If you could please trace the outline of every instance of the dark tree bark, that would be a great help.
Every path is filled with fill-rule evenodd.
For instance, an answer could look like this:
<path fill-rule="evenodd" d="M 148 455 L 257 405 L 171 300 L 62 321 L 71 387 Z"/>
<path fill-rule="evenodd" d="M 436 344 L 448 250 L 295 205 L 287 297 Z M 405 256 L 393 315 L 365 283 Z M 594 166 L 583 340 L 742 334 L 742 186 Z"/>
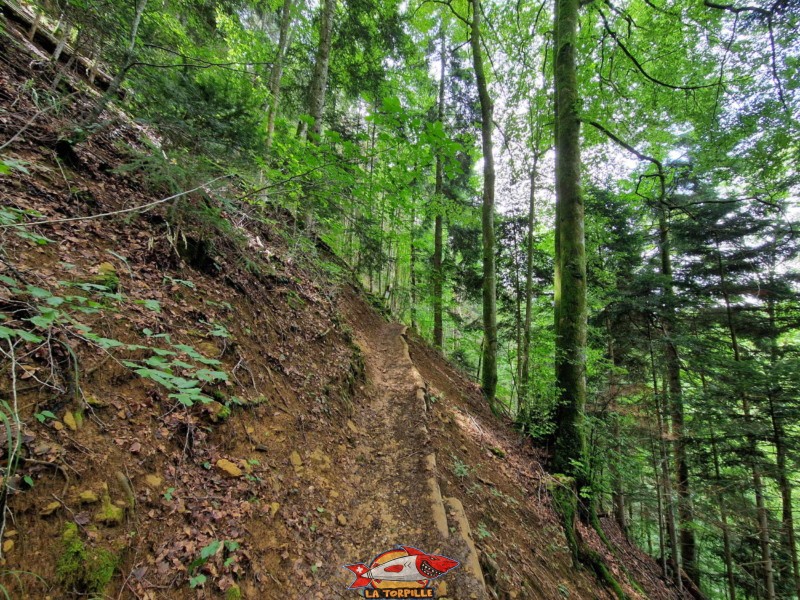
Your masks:
<path fill-rule="evenodd" d="M 659 216 L 659 248 L 664 297 L 667 308 L 663 317 L 664 353 L 668 384 L 669 402 L 674 440 L 673 448 L 675 457 L 676 481 L 681 549 L 680 553 L 682 566 L 691 580 L 699 585 L 699 572 L 697 565 L 695 533 L 692 528 L 693 512 L 690 492 L 689 471 L 686 447 L 684 415 L 679 353 L 673 337 L 675 329 L 673 279 L 669 233 L 666 211 L 663 202 L 658 206 Z"/>
<path fill-rule="evenodd" d="M 436 155 L 435 190 L 436 201 L 440 207 L 435 217 L 434 232 L 433 281 L 433 315 L 434 319 L 433 334 L 434 345 L 439 349 L 443 349 L 443 283 L 444 277 L 442 269 L 443 259 L 443 222 L 441 204 L 443 189 L 443 164 L 440 150 Z M 440 123 L 444 124 L 445 99 L 446 55 L 446 47 L 445 28 L 443 22 L 440 32 L 440 74 L 437 117 Z"/>
<path fill-rule="evenodd" d="M 497 330 L 494 214 L 495 202 L 495 175 L 492 134 L 493 130 L 493 105 L 489 92 L 480 40 L 481 14 L 480 0 L 471 0 L 472 14 L 470 25 L 470 43 L 481 109 L 481 129 L 483 160 L 482 243 L 483 257 L 483 315 L 484 343 L 481 380 L 483 392 L 493 410 L 496 410 L 495 401 L 497 382 Z"/>
<path fill-rule="evenodd" d="M 523 341 L 521 354 L 520 385 L 519 399 L 521 407 L 527 402 L 530 386 L 530 351 L 532 320 L 534 233 L 536 222 L 535 198 L 536 194 L 536 181 L 539 155 L 538 149 L 534 151 L 533 164 L 529 176 L 530 182 L 529 205 L 527 223 L 528 235 L 526 253 L 525 313 L 523 332 Z"/>

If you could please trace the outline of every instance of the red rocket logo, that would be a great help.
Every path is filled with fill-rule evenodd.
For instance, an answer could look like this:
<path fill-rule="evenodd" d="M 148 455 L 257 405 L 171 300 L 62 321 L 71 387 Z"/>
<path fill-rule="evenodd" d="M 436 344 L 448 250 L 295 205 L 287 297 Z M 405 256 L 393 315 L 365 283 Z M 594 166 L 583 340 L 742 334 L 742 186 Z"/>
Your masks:
<path fill-rule="evenodd" d="M 436 579 L 459 566 L 460 562 L 444 556 L 428 554 L 416 548 L 405 546 L 398 546 L 397 548 L 381 553 L 368 565 L 360 563 L 344 566 L 357 577 L 348 589 L 369 588 L 377 590 L 419 589 L 427 587 L 430 580 Z M 390 595 L 367 595 L 374 598 L 391 597 L 418 597 L 416 596 L 397 596 L 394 592 Z"/>

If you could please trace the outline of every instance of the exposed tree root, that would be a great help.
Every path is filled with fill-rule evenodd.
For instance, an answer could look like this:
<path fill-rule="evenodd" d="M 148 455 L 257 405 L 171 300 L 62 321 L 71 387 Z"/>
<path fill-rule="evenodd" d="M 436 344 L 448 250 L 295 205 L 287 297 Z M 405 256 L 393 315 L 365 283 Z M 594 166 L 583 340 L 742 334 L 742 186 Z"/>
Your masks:
<path fill-rule="evenodd" d="M 624 591 L 621 584 L 614 576 L 602 555 L 588 547 L 583 539 L 577 526 L 578 519 L 590 525 L 597 531 L 604 544 L 608 546 L 609 542 L 599 526 L 599 520 L 587 501 L 579 501 L 579 496 L 576 492 L 574 479 L 557 475 L 555 484 L 551 486 L 551 494 L 553 498 L 556 511 L 561 517 L 568 545 L 572 554 L 573 563 L 576 567 L 580 565 L 590 568 L 601 582 L 614 592 L 617 598 L 621 600 L 628 600 L 629 596 Z"/>

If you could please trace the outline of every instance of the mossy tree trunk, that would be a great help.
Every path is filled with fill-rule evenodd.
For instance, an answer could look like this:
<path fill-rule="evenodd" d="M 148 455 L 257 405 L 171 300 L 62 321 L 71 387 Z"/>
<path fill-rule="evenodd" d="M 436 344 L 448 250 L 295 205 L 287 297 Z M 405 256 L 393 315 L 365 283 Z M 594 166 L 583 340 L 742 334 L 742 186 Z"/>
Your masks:
<path fill-rule="evenodd" d="M 574 478 L 579 489 L 587 485 L 584 463 L 585 441 L 583 425 L 586 394 L 585 365 L 587 330 L 585 241 L 584 228 L 584 210 L 580 179 L 580 123 L 576 65 L 576 46 L 579 0 L 556 0 L 555 19 L 555 45 L 554 62 L 555 88 L 556 214 L 556 262 L 555 284 L 556 382 L 559 392 L 559 400 L 555 416 L 556 424 L 553 469 Z"/>

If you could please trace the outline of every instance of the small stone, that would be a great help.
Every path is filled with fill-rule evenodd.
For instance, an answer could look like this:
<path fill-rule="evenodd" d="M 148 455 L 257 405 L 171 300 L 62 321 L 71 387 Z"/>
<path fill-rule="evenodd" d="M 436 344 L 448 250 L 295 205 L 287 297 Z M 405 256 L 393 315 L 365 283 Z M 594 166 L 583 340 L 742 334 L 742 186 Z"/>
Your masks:
<path fill-rule="evenodd" d="M 99 497 L 94 491 L 90 490 L 86 490 L 79 493 L 78 499 L 81 504 L 90 504 L 95 503 L 99 501 Z"/>
<path fill-rule="evenodd" d="M 232 478 L 237 478 L 242 476 L 242 470 L 229 460 L 225 459 L 220 459 L 215 463 L 216 468 L 223 472 L 228 476 Z"/>
<path fill-rule="evenodd" d="M 347 524 L 347 520 L 345 516 L 341 514 L 340 513 L 337 517 L 337 521 L 339 525 L 344 526 L 348 525 Z"/>
<path fill-rule="evenodd" d="M 159 476 L 155 474 L 148 474 L 145 478 L 145 482 L 147 486 L 153 489 L 160 489 L 163 483 L 163 479 Z"/>
<path fill-rule="evenodd" d="M 3 553 L 8 553 L 12 551 L 15 545 L 15 543 L 13 539 L 8 539 L 3 542 L 2 547 Z"/>
<path fill-rule="evenodd" d="M 78 425 L 74 416 L 71 411 L 67 411 L 64 416 L 63 419 L 64 424 L 72 431 L 77 431 Z"/>
<path fill-rule="evenodd" d="M 277 513 L 279 510 L 281 505 L 277 502 L 272 502 L 270 506 L 271 516 L 274 517 Z"/>
<path fill-rule="evenodd" d="M 49 503 L 46 507 L 39 512 L 39 515 L 43 517 L 48 516 L 52 514 L 61 508 L 61 503 L 57 501 L 54 501 Z"/>
<path fill-rule="evenodd" d="M 64 424 L 59 421 L 54 421 L 53 424 L 53 428 L 57 431 L 62 431 L 64 428 Z"/>
<path fill-rule="evenodd" d="M 303 461 L 298 452 L 295 449 L 290 455 L 290 461 L 291 463 L 295 468 L 300 467 L 303 465 Z"/>

